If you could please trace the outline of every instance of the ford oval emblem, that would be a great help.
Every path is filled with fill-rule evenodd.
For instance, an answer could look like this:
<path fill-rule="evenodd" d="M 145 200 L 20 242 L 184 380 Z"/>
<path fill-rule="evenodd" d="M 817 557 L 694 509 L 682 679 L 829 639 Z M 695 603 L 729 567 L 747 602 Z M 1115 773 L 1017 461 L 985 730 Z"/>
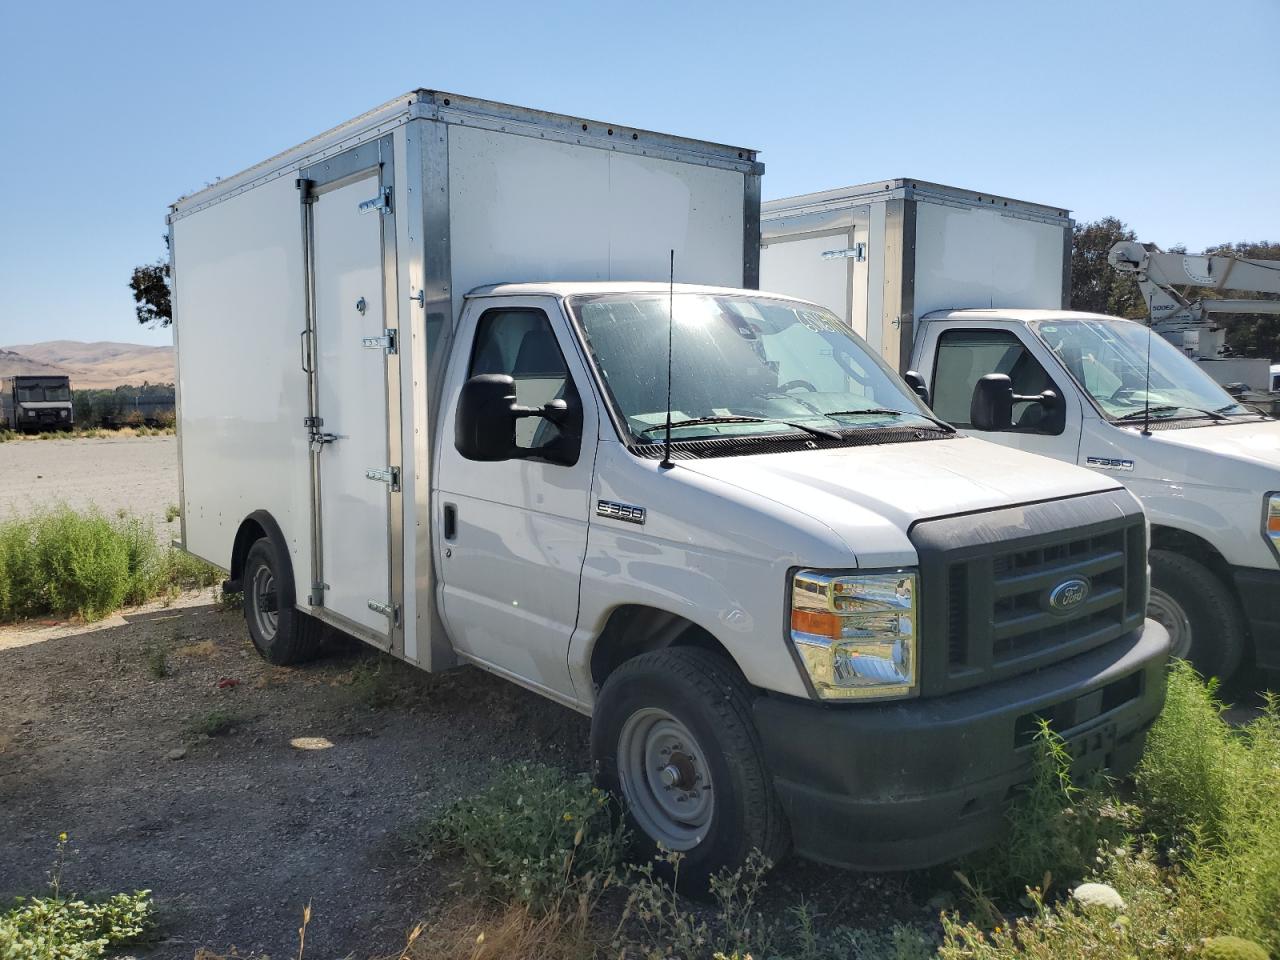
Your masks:
<path fill-rule="evenodd" d="M 1086 600 L 1090 592 L 1090 584 L 1086 579 L 1074 578 L 1065 581 L 1052 588 L 1048 595 L 1048 606 L 1053 613 L 1063 615 L 1071 613 Z"/>

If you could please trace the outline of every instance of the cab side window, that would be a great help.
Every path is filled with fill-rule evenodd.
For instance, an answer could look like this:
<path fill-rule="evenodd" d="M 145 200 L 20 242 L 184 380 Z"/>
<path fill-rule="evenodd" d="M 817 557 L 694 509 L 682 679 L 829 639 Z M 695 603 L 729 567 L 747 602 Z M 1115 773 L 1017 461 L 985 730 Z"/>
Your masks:
<path fill-rule="evenodd" d="M 479 320 L 473 348 L 469 376 L 484 374 L 507 374 L 515 381 L 517 402 L 523 406 L 540 407 L 553 400 L 565 400 L 571 410 L 580 410 L 579 398 L 549 320 L 543 311 L 531 308 L 489 309 Z M 542 417 L 525 417 L 516 422 L 516 445 L 519 449 L 548 453 L 557 450 L 568 442 L 561 427 Z"/>
<path fill-rule="evenodd" d="M 960 428 L 970 428 L 970 405 L 975 385 L 983 375 L 998 373 L 1010 376 L 1014 394 L 1030 396 L 1052 389 L 1061 398 L 1062 394 L 1043 367 L 1015 334 L 1000 330 L 947 330 L 939 337 L 932 388 L 933 409 L 937 416 Z M 1014 403 L 1012 431 L 1060 435 L 1065 427 L 1064 407 L 1061 399 L 1052 411 L 1037 403 L 1026 402 Z"/>

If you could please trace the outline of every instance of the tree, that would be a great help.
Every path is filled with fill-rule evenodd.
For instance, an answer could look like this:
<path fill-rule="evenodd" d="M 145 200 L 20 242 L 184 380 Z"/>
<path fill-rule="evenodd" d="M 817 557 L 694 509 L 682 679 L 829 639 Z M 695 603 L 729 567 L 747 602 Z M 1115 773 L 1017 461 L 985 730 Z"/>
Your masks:
<path fill-rule="evenodd" d="M 1075 224 L 1073 228 L 1071 260 L 1071 309 L 1130 318 L 1145 318 L 1148 314 L 1146 304 L 1132 276 L 1119 273 L 1106 260 L 1113 244 L 1123 240 L 1136 241 L 1136 234 L 1116 217 L 1106 217 L 1097 221 Z"/>
<path fill-rule="evenodd" d="M 167 327 L 172 323 L 171 295 L 168 279 L 169 271 L 168 266 L 163 260 L 156 263 L 135 267 L 130 282 L 135 302 L 138 321 L 141 325 Z"/>

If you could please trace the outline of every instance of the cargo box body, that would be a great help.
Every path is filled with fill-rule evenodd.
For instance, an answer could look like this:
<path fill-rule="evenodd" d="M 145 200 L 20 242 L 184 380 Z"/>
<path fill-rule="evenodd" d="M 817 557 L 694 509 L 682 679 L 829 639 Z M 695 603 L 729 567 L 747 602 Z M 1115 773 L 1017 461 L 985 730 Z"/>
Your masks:
<path fill-rule="evenodd" d="M 845 320 L 893 365 L 903 371 L 911 355 L 914 321 L 933 310 L 974 307 L 1064 308 L 1069 305 L 1071 224 L 1068 210 L 903 178 L 769 201 L 762 206 L 761 289 L 819 302 Z"/>
<path fill-rule="evenodd" d="M 183 547 L 226 568 L 249 517 L 270 518 L 288 548 L 298 604 L 329 623 L 423 667 L 449 665 L 449 645 L 436 625 L 429 497 L 437 390 L 464 295 L 477 286 L 507 281 L 578 280 L 665 280 L 674 249 L 677 280 L 736 287 L 757 286 L 760 166 L 747 150 L 420 89 L 173 205 L 169 218 L 178 384 Z"/>

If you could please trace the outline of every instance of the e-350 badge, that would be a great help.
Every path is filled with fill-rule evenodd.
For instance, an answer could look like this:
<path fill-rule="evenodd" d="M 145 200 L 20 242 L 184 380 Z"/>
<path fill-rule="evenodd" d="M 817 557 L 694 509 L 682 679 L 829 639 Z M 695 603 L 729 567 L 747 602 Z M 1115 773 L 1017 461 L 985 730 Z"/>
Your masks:
<path fill-rule="evenodd" d="M 1086 466 L 1098 469 L 1132 472 L 1134 468 L 1134 461 L 1129 459 L 1120 459 L 1095 456 L 1087 456 L 1086 461 Z"/>
<path fill-rule="evenodd" d="M 643 525 L 646 519 L 646 511 L 643 507 L 606 500 L 597 500 L 596 515 L 602 517 Z"/>

